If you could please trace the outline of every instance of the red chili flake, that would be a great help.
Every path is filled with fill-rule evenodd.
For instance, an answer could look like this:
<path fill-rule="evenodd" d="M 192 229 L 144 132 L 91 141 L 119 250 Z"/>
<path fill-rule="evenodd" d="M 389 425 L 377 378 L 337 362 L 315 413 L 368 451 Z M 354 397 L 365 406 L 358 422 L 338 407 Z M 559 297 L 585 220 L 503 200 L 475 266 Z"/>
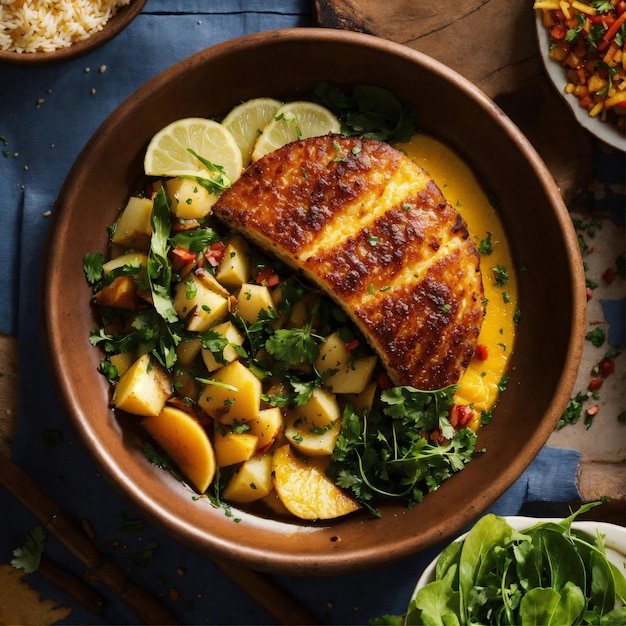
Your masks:
<path fill-rule="evenodd" d="M 271 267 L 265 267 L 256 277 L 255 282 L 260 285 L 264 284 L 268 287 L 272 287 L 278 285 L 280 281 L 279 277 Z"/>
<path fill-rule="evenodd" d="M 477 344 L 475 352 L 476 356 L 482 361 L 486 361 L 488 358 L 488 348 L 486 345 L 482 344 Z"/>
<path fill-rule="evenodd" d="M 614 372 L 615 368 L 615 363 L 613 359 L 609 358 L 604 358 L 599 362 L 598 366 L 599 372 L 602 378 L 606 378 Z"/>
<path fill-rule="evenodd" d="M 385 390 L 391 388 L 392 384 L 391 381 L 388 376 L 385 372 L 382 372 L 378 377 L 378 384 L 381 390 Z"/>
<path fill-rule="evenodd" d="M 606 269 L 602 275 L 602 277 L 606 284 L 609 285 L 612 283 L 615 277 L 616 273 L 614 268 L 610 267 Z"/>
<path fill-rule="evenodd" d="M 346 344 L 346 348 L 349 352 L 350 351 L 354 350 L 359 347 L 360 343 L 358 339 L 354 339 L 352 340 Z"/>
<path fill-rule="evenodd" d="M 599 405 L 595 405 L 591 407 L 589 407 L 586 411 L 586 415 L 590 417 L 597 415 L 600 409 Z"/>
<path fill-rule="evenodd" d="M 602 386 L 604 382 L 602 378 L 595 377 L 590 380 L 588 387 L 589 391 L 595 391 L 599 390 Z"/>
<path fill-rule="evenodd" d="M 466 426 L 470 422 L 473 417 L 474 413 L 472 408 L 467 405 L 454 404 L 450 411 L 449 420 L 453 427 L 462 426 Z"/>
<path fill-rule="evenodd" d="M 228 311 L 233 314 L 236 310 L 238 303 L 237 297 L 236 296 L 231 294 L 228 299 Z"/>
<path fill-rule="evenodd" d="M 204 256 L 207 262 L 213 267 L 217 267 L 223 259 L 225 248 L 226 247 L 224 243 L 219 241 L 210 245 L 205 252 Z"/>

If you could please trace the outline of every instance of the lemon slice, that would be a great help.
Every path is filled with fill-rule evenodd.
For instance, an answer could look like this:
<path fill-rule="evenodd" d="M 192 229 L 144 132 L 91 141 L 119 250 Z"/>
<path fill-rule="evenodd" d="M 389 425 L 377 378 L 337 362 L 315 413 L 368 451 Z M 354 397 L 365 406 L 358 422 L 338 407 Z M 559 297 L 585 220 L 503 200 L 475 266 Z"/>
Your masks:
<path fill-rule="evenodd" d="M 213 120 L 202 118 L 185 118 L 170 123 L 154 135 L 147 148 L 144 160 L 144 172 L 150 176 L 197 176 L 210 179 L 215 178 L 216 173 L 211 171 L 195 156 L 189 152 L 189 148 L 203 159 L 215 165 L 221 166 L 232 183 L 242 174 L 243 162 L 241 150 L 231 132 L 221 124 Z"/>
<path fill-rule="evenodd" d="M 262 97 L 246 101 L 233 108 L 222 121 L 223 125 L 232 133 L 241 150 L 245 164 L 250 163 L 255 143 L 264 128 L 273 118 L 282 103 L 276 99 Z"/>
<path fill-rule="evenodd" d="M 276 112 L 275 116 L 267 125 L 257 140 L 252 155 L 254 161 L 288 143 L 301 139 L 325 135 L 331 133 L 340 133 L 340 123 L 336 116 L 325 107 L 308 101 L 294 101 L 282 105 Z"/>

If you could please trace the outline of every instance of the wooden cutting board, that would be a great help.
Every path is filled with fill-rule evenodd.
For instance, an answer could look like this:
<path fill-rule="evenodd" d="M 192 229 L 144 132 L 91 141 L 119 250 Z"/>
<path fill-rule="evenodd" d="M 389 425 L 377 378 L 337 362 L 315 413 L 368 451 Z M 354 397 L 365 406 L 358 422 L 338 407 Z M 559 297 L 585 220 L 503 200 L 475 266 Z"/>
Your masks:
<path fill-rule="evenodd" d="M 572 114 L 545 74 L 536 40 L 535 17 L 530 0 L 465 0 L 461 2 L 434 2 L 427 0 L 314 0 L 314 13 L 318 25 L 372 34 L 416 49 L 440 61 L 467 78 L 496 102 L 526 135 L 542 157 L 556 181 L 566 202 L 570 204 L 585 193 L 591 176 L 592 154 L 592 136 L 579 126 Z"/>

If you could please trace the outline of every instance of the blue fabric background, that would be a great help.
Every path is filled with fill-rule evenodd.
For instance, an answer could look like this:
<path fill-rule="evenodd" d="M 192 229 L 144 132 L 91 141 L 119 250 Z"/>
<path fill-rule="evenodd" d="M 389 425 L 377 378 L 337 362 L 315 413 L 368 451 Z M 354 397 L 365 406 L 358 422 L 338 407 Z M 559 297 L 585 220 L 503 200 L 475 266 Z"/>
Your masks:
<path fill-rule="evenodd" d="M 86 519 L 94 529 L 96 545 L 150 592 L 161 597 L 189 624 L 270 624 L 274 621 L 217 570 L 213 564 L 147 525 L 136 535 L 120 529 L 121 517 L 135 518 L 135 514 L 104 482 L 72 433 L 57 402 L 44 361 L 38 318 L 37 290 L 49 210 L 54 211 L 54 201 L 64 179 L 82 147 L 110 112 L 147 80 L 179 60 L 212 44 L 249 33 L 283 27 L 307 26 L 312 22 L 308 0 L 183 0 L 150 0 L 137 20 L 116 39 L 90 55 L 66 64 L 38 69 L 0 68 L 0 149 L 6 156 L 0 156 L 0 288 L 0 332 L 18 336 L 20 353 L 19 428 L 13 457 L 60 506 L 77 519 Z M 361 623 L 385 613 L 403 613 L 420 570 L 441 547 L 434 548 L 396 565 L 341 577 L 304 579 L 276 576 L 275 580 L 325 623 L 340 624 Z M 517 514 L 525 502 L 546 501 L 549 507 L 578 498 L 575 480 L 579 459 L 578 452 L 545 448 L 517 483 L 491 508 L 499 514 Z M 20 546 L 37 521 L 14 504 L 6 493 L 0 490 L 0 562 L 9 562 L 14 548 Z M 104 588 L 98 588 L 110 604 L 103 619 L 89 614 L 42 577 L 33 574 L 29 580 L 46 595 L 74 608 L 66 623 L 136 623 L 136 618 Z M 80 566 L 50 537 L 45 552 L 68 568 L 80 573 Z M 154 557 L 147 568 L 132 564 L 132 555 L 144 550 L 151 540 L 157 542 Z M 50 433 L 60 436 L 55 446 L 45 444 Z M 176 587 L 181 599 L 169 599 L 169 590 Z"/>

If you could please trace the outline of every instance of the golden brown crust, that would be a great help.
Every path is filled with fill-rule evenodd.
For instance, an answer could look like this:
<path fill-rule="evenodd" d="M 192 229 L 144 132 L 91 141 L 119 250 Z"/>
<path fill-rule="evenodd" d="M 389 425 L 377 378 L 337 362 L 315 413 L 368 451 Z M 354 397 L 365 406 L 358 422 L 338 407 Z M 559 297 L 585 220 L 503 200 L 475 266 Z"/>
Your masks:
<path fill-rule="evenodd" d="M 326 136 L 294 142 L 253 163 L 236 183 L 220 197 L 213 214 L 304 274 L 333 298 L 349 314 L 381 358 L 394 384 L 433 390 L 458 382 L 472 356 L 484 315 L 483 291 L 478 254 L 463 219 L 451 206 L 428 174 L 407 156 L 383 142 L 338 136 Z"/>

